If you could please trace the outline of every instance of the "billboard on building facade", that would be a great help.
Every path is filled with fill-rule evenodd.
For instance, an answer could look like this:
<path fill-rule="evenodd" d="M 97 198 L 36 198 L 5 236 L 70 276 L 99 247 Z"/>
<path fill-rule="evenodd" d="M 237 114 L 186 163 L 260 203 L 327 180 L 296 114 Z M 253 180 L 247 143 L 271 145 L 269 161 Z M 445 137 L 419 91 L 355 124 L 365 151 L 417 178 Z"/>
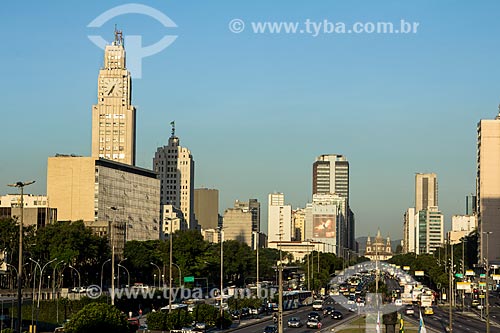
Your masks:
<path fill-rule="evenodd" d="M 313 238 L 335 238 L 336 234 L 336 218 L 334 214 L 313 214 Z"/>

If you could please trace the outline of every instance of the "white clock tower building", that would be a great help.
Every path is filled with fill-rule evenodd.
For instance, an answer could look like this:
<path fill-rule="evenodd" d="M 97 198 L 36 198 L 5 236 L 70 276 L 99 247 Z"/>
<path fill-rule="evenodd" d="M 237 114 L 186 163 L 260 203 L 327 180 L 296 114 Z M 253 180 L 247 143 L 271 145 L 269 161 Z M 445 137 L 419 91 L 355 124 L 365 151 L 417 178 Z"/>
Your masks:
<path fill-rule="evenodd" d="M 115 39 L 112 44 L 106 46 L 104 54 L 104 67 L 99 71 L 98 82 L 98 101 L 92 108 L 92 156 L 102 158 L 113 160 L 123 163 L 135 165 L 136 116 L 136 109 L 131 103 L 131 92 L 132 92 L 130 72 L 126 68 L 126 56 L 123 41 L 122 32 L 115 30 Z"/>

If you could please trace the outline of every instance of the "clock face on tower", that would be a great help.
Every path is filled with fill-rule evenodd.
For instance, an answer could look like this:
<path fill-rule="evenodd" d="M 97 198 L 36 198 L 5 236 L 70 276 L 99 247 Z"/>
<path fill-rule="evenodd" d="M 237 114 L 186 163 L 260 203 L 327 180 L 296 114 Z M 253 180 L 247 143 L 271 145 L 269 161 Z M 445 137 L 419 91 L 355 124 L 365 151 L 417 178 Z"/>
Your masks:
<path fill-rule="evenodd" d="M 123 93 L 123 88 L 122 81 L 118 78 L 105 78 L 103 84 L 103 93 L 105 97 L 118 97 L 122 95 Z"/>

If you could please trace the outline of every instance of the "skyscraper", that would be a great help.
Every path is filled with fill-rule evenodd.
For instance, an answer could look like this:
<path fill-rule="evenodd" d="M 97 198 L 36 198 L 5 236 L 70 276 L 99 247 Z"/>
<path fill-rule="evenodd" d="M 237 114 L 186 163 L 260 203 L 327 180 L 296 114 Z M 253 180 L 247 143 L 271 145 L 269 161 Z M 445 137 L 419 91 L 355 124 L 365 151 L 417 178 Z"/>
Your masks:
<path fill-rule="evenodd" d="M 346 199 L 346 210 L 344 216 L 346 223 L 346 227 L 345 232 L 339 240 L 341 246 L 355 251 L 355 224 L 354 213 L 350 210 L 349 193 L 349 163 L 344 155 L 328 154 L 326 155 L 319 155 L 313 165 L 313 195 L 318 194 L 335 194 Z"/>
<path fill-rule="evenodd" d="M 106 46 L 104 54 L 104 67 L 99 71 L 98 82 L 98 101 L 92 108 L 92 157 L 104 158 L 131 165 L 135 165 L 136 117 L 136 111 L 135 107 L 131 105 L 132 84 L 130 72 L 126 69 L 126 55 L 121 31 L 115 31 L 115 39 L 112 44 Z"/>
<path fill-rule="evenodd" d="M 437 177 L 435 173 L 416 173 L 415 178 L 415 210 L 418 214 L 418 212 L 431 206 L 438 206 L 438 186 Z"/>
<path fill-rule="evenodd" d="M 162 205 L 171 205 L 175 208 L 181 211 L 189 229 L 193 229 L 197 228 L 194 216 L 194 170 L 195 164 L 193 158 L 189 149 L 179 145 L 179 139 L 175 134 L 175 125 L 172 121 L 172 131 L 167 146 L 158 147 L 153 160 L 153 166 L 159 177 L 161 182 L 160 195 L 161 199 L 160 201 Z"/>
<path fill-rule="evenodd" d="M 477 129 L 478 138 L 477 145 L 477 172 L 476 191 L 478 206 L 477 204 L 478 227 L 480 244 L 479 249 L 479 264 L 484 264 L 484 260 L 487 256 L 490 264 L 496 264 L 500 263 L 500 242 L 491 240 L 500 237 L 500 134 L 500 105 L 499 107 L 499 113 L 494 120 L 480 120 Z M 489 237 L 487 233 L 492 233 Z"/>
<path fill-rule="evenodd" d="M 322 194 L 335 193 L 349 200 L 349 163 L 344 156 L 332 154 L 330 155 L 319 155 L 313 165 L 313 194 Z"/>

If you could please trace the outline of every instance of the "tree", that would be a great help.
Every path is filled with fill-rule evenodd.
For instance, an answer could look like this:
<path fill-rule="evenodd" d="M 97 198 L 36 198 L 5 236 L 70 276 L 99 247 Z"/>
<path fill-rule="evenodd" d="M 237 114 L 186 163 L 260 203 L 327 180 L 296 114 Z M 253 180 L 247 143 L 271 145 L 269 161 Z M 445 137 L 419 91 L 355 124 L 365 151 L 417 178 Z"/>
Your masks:
<path fill-rule="evenodd" d="M 94 333 L 98 332 L 115 333 L 128 333 L 128 323 L 126 317 L 115 307 L 111 305 L 100 303 L 90 303 L 77 313 L 74 316 L 67 324 L 65 327 L 65 332 L 74 333 Z"/>
<path fill-rule="evenodd" d="M 167 330 L 180 329 L 191 324 L 193 320 L 192 316 L 186 310 L 182 309 L 176 309 L 170 313 L 161 311 L 149 313 L 148 316 L 148 328 L 151 330 Z"/>

